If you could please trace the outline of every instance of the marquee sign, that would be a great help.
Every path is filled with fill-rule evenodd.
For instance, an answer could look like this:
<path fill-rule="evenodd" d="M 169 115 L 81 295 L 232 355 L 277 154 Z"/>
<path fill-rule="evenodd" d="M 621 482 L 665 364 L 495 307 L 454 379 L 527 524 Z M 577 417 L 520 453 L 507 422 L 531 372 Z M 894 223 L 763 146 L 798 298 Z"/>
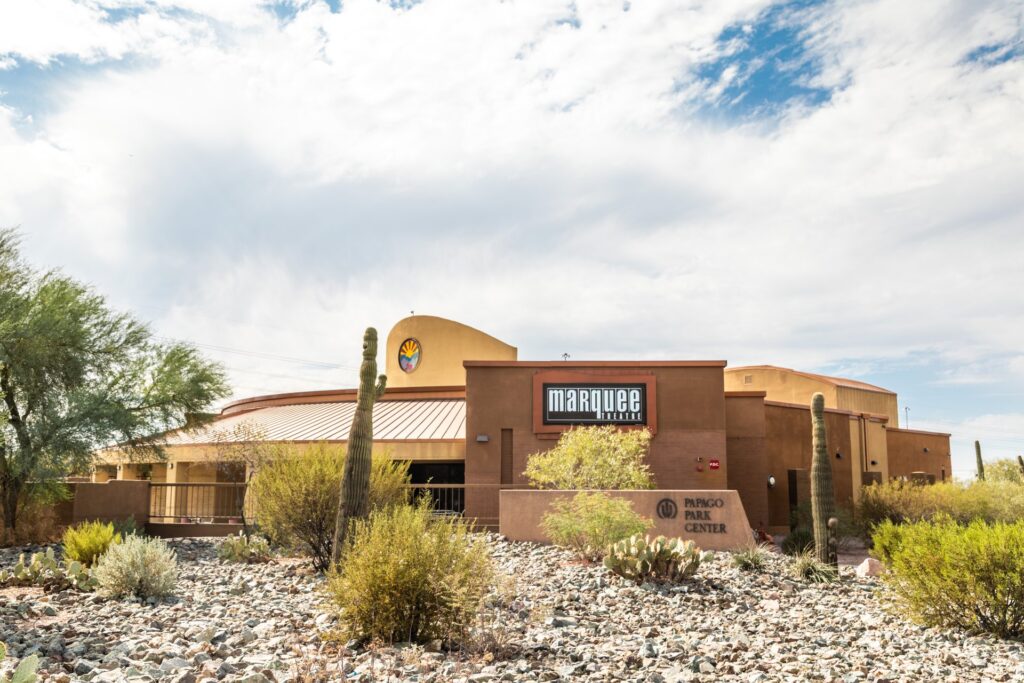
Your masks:
<path fill-rule="evenodd" d="M 542 417 L 544 425 L 647 425 L 647 383 L 544 383 L 542 393 Z"/>

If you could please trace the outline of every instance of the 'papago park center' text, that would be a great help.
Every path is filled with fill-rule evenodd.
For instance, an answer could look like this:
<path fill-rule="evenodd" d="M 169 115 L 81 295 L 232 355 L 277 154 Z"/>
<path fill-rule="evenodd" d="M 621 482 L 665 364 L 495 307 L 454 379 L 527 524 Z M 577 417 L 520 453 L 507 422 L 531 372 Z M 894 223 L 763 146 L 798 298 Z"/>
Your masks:
<path fill-rule="evenodd" d="M 655 520 L 655 532 L 691 537 L 710 548 L 736 547 L 749 539 L 751 528 L 774 533 L 789 529 L 791 509 L 809 497 L 809 471 L 812 454 L 809 403 L 815 391 L 825 394 L 828 443 L 837 503 L 849 507 L 863 485 L 898 478 L 941 482 L 951 476 L 950 435 L 899 428 L 896 393 L 867 383 L 767 365 L 731 368 L 722 360 L 605 361 L 518 361 L 516 348 L 464 324 L 431 316 L 411 316 L 395 324 L 386 341 L 387 391 L 374 407 L 374 450 L 408 462 L 413 483 L 432 492 L 436 506 L 499 529 L 511 538 L 541 540 L 538 522 L 557 492 L 529 490 L 524 472 L 529 455 L 551 448 L 564 431 L 579 425 L 615 424 L 624 429 L 647 427 L 652 435 L 648 460 L 658 490 L 616 492 L 632 500 L 637 511 Z M 184 524 L 206 524 L 210 534 L 228 533 L 234 526 L 248 473 L 244 465 L 219 462 L 232 440 L 258 433 L 260 439 L 301 447 L 321 442 L 346 443 L 356 397 L 355 388 L 258 396 L 228 404 L 216 421 L 202 430 L 169 434 L 165 462 L 135 463 L 113 451 L 103 453 L 91 478 L 93 484 L 122 479 L 91 504 L 84 498 L 75 516 L 95 516 L 100 506 L 138 500 L 151 527 L 173 535 Z"/>

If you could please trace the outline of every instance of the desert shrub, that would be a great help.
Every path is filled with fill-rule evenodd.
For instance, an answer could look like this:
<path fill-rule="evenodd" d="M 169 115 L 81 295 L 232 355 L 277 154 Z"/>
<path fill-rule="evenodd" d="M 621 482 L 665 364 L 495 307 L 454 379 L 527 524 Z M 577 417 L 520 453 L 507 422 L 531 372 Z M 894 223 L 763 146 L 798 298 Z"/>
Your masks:
<path fill-rule="evenodd" d="M 647 581 L 680 581 L 693 575 L 702 562 L 711 558 L 713 553 L 701 551 L 692 541 L 677 538 L 669 539 L 661 535 L 653 539 L 649 536 L 637 534 L 612 545 L 604 559 L 604 567 L 623 578 L 640 583 Z"/>
<path fill-rule="evenodd" d="M 645 460 L 648 452 L 651 435 L 647 429 L 623 431 L 610 425 L 597 427 L 579 427 L 564 432 L 555 447 L 547 451 L 533 454 L 528 459 L 525 474 L 534 488 L 571 490 L 582 489 L 653 489 L 654 481 Z"/>
<path fill-rule="evenodd" d="M 286 455 L 262 466 L 253 478 L 249 486 L 260 528 L 275 543 L 285 548 L 297 550 L 311 557 L 316 571 L 326 571 L 330 563 L 340 484 L 344 467 L 345 451 L 343 447 L 325 444 L 318 444 L 303 451 Z M 371 511 L 407 502 L 408 463 L 392 461 L 386 455 L 373 458 L 369 495 Z"/>
<path fill-rule="evenodd" d="M 598 492 L 590 493 L 582 492 L 569 499 L 561 499 L 553 502 L 552 511 L 545 514 L 541 524 L 544 531 L 555 544 L 572 549 L 582 557 L 591 561 L 600 560 L 605 554 L 609 545 L 635 534 L 644 533 L 653 525 L 653 521 L 636 513 L 630 501 L 610 497 L 606 494 Z"/>
<path fill-rule="evenodd" d="M 263 537 L 255 535 L 246 536 L 240 532 L 238 536 L 229 536 L 223 540 L 218 549 L 218 555 L 220 559 L 232 562 L 251 564 L 271 562 L 272 554 L 269 542 Z"/>
<path fill-rule="evenodd" d="M 813 532 L 806 528 L 799 527 L 790 532 L 784 539 L 781 544 L 781 549 L 786 555 L 795 556 L 801 554 L 814 547 L 814 541 Z"/>
<path fill-rule="evenodd" d="M 121 535 L 122 538 L 135 535 L 145 535 L 144 527 L 140 527 L 134 517 L 126 517 L 126 518 L 119 520 L 113 522 L 114 530 Z"/>
<path fill-rule="evenodd" d="M 965 526 L 948 519 L 934 522 L 919 522 L 905 525 L 894 532 L 891 526 L 879 525 L 881 536 L 875 543 L 886 548 L 888 570 L 884 579 L 908 615 L 925 625 L 962 628 L 974 632 L 987 632 L 1002 637 L 1024 637 L 1024 521 L 987 523 L 977 520 Z"/>
<path fill-rule="evenodd" d="M 451 642 L 458 639 L 473 622 L 492 582 L 493 570 L 489 551 L 484 540 L 470 536 L 464 523 L 460 519 L 434 517 L 424 501 L 415 506 L 405 505 L 378 509 L 366 519 L 354 521 L 351 539 L 328 582 L 329 595 L 338 609 L 343 630 L 350 636 L 390 643 L 399 641 L 425 642 L 435 639 Z"/>
<path fill-rule="evenodd" d="M 173 552 L 162 539 L 130 536 L 121 543 L 111 546 L 105 554 L 101 556 L 93 572 L 99 592 L 110 597 L 136 596 L 142 598 L 158 598 L 173 594 L 178 576 L 177 562 Z"/>
<path fill-rule="evenodd" d="M 905 524 L 896 524 L 889 520 L 885 520 L 880 524 L 876 526 L 871 541 L 871 555 L 887 565 L 891 564 L 893 556 L 901 548 Z"/>
<path fill-rule="evenodd" d="M 1013 522 L 1024 518 L 1024 486 L 1008 481 L 945 482 L 932 485 L 919 484 L 900 480 L 892 480 L 884 484 L 875 484 L 862 489 L 856 512 L 857 521 L 865 540 L 871 539 L 877 526 L 886 520 L 896 523 L 927 521 L 946 517 L 960 524 L 967 524 L 975 520 L 990 522 Z"/>
<path fill-rule="evenodd" d="M 990 462 L 985 463 L 984 468 L 986 481 L 991 482 L 1007 482 L 1017 484 L 1024 484 L 1024 470 L 1019 462 L 1015 459 L 1006 458 Z"/>
<path fill-rule="evenodd" d="M 96 521 L 90 521 L 66 528 L 62 538 L 64 558 L 81 562 L 90 568 L 96 561 L 110 546 L 121 542 L 121 535 L 116 532 L 113 524 Z"/>
<path fill-rule="evenodd" d="M 755 572 L 761 572 L 766 568 L 771 551 L 766 546 L 759 544 L 751 544 L 750 546 L 737 550 L 732 553 L 732 562 L 734 566 L 744 571 Z"/>
<path fill-rule="evenodd" d="M 817 559 L 813 551 L 804 551 L 795 555 L 791 561 L 790 570 L 796 578 L 813 583 L 830 583 L 838 580 L 839 576 L 836 568 Z"/>
<path fill-rule="evenodd" d="M 34 654 L 23 659 L 14 670 L 10 678 L 0 677 L 0 681 L 4 683 L 33 683 L 37 680 L 36 673 L 39 666 L 39 659 L 38 655 Z M 0 662 L 7 657 L 7 648 L 5 644 L 0 641 Z"/>

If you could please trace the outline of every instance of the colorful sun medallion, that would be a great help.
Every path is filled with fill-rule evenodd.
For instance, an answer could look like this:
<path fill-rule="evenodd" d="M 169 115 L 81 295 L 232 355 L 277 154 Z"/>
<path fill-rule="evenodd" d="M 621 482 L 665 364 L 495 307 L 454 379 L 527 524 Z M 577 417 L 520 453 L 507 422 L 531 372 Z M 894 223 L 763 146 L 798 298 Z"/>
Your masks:
<path fill-rule="evenodd" d="M 399 350 L 398 358 L 401 369 L 406 373 L 410 373 L 417 369 L 420 362 L 421 354 L 421 348 L 419 342 L 415 339 L 409 338 L 402 343 Z"/>

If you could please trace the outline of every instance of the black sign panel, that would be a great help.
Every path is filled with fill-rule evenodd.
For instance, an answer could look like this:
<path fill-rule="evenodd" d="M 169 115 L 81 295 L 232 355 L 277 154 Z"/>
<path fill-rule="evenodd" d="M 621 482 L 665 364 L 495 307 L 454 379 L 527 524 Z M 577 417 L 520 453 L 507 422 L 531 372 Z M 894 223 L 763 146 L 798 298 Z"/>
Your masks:
<path fill-rule="evenodd" d="M 647 424 L 647 384 L 641 383 L 544 383 L 543 388 L 543 425 L 640 425 Z"/>

